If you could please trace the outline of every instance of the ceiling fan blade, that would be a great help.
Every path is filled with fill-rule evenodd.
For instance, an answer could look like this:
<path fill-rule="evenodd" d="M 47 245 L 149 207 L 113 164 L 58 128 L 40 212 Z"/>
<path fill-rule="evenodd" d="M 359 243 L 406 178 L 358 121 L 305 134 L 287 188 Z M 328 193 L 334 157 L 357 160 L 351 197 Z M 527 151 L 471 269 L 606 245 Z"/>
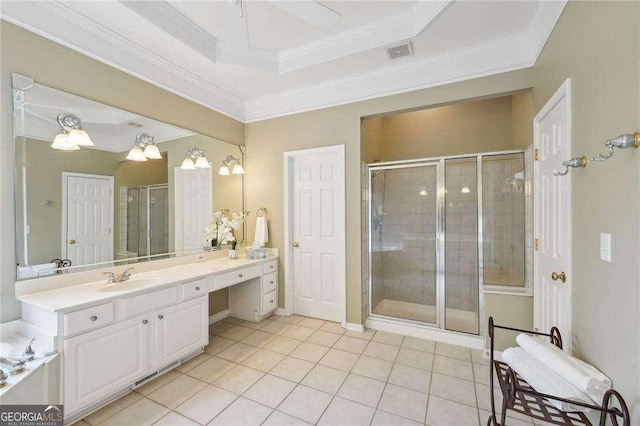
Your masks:
<path fill-rule="evenodd" d="M 280 1 L 277 0 L 273 1 L 269 1 L 270 4 L 312 25 L 325 30 L 329 30 L 340 21 L 340 14 L 329 8 L 313 0 Z"/>
<path fill-rule="evenodd" d="M 247 18 L 246 3 L 242 0 L 231 0 L 225 2 L 226 32 L 227 32 L 226 43 L 230 50 L 238 52 L 248 52 L 250 47 L 249 42 Z"/>

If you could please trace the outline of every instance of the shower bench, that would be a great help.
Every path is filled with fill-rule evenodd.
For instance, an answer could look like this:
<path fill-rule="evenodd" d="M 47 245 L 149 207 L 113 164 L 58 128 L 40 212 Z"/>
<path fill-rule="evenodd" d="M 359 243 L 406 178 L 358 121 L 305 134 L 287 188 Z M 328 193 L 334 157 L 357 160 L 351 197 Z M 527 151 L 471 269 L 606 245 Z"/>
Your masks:
<path fill-rule="evenodd" d="M 562 340 L 560 332 L 556 327 L 552 327 L 548 334 L 509 327 L 494 324 L 493 318 L 489 317 L 488 332 L 490 339 L 490 374 L 491 414 L 487 422 L 487 426 L 505 426 L 507 411 L 510 410 L 535 419 L 559 425 L 582 425 L 589 426 L 594 425 L 583 412 L 569 412 L 561 411 L 551 404 L 550 400 L 565 402 L 591 409 L 600 413 L 598 425 L 605 426 L 608 418 L 612 425 L 630 426 L 630 415 L 626 404 L 622 396 L 616 391 L 611 389 L 606 392 L 601 406 L 579 402 L 537 392 L 523 379 L 505 363 L 498 361 L 494 359 L 494 349 L 495 333 L 497 329 L 506 330 L 548 337 L 553 344 L 562 349 Z M 494 389 L 494 368 L 498 380 L 503 399 L 499 423 L 496 413 Z"/>

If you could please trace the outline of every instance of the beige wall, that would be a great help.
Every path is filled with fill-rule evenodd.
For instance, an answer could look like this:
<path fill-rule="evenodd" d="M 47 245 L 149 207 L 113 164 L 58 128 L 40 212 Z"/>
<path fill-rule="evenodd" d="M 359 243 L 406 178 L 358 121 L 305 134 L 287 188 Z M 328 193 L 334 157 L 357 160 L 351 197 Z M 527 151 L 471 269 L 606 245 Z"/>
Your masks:
<path fill-rule="evenodd" d="M 238 144 L 244 144 L 244 127 L 242 123 L 187 100 L 118 70 L 1 20 L 0 27 L 0 149 L 0 199 L 2 203 L 0 210 L 0 290 L 0 322 L 20 318 L 20 305 L 14 298 L 15 262 L 14 183 L 13 177 L 14 163 L 12 136 L 13 128 L 11 71 L 33 77 L 37 82 L 129 111 L 222 140 Z"/>
<path fill-rule="evenodd" d="M 531 71 L 527 69 L 428 89 L 294 115 L 248 124 L 246 128 L 247 164 L 247 193 L 248 209 L 253 211 L 263 205 L 269 210 L 270 230 L 270 246 L 284 249 L 283 174 L 283 152 L 293 150 L 340 144 L 346 144 L 346 201 L 347 217 L 346 221 L 347 237 L 347 320 L 352 323 L 361 323 L 361 209 L 360 205 L 361 117 L 373 116 L 386 113 L 432 106 L 444 105 L 463 100 L 479 99 L 531 88 Z M 279 306 L 284 306 L 283 277 L 283 264 L 281 258 L 279 277 L 280 287 Z M 253 223 L 249 222 L 248 234 L 253 236 Z"/>
<path fill-rule="evenodd" d="M 640 424 L 640 316 L 639 312 L 640 292 L 640 219 L 640 148 L 617 152 L 610 160 L 600 163 L 590 162 L 586 169 L 572 173 L 573 251 L 573 340 L 575 352 L 610 376 L 629 404 L 635 404 L 636 416 L 631 424 Z M 534 67 L 534 105 L 537 112 L 567 77 L 572 78 L 572 156 L 591 156 L 604 150 L 603 143 L 606 139 L 640 130 L 640 2 L 574 2 L 569 2 Z M 612 264 L 599 260 L 599 235 L 602 231 L 612 234 Z"/>
<path fill-rule="evenodd" d="M 523 133 L 514 121 L 514 111 L 525 117 L 527 111 L 521 111 L 526 104 L 522 102 L 512 102 L 512 95 L 471 102 L 466 102 L 435 108 L 431 108 L 410 112 L 363 120 L 363 127 L 369 120 L 381 120 L 382 136 L 369 141 L 363 128 L 363 152 L 372 151 L 376 160 L 389 161 L 424 158 L 507 150 L 522 148 L 523 138 L 516 139 L 513 132 Z M 518 125 L 523 128 L 523 123 L 519 120 Z M 522 94 L 519 99 L 527 95 Z M 367 148 L 370 143 L 373 147 Z"/>

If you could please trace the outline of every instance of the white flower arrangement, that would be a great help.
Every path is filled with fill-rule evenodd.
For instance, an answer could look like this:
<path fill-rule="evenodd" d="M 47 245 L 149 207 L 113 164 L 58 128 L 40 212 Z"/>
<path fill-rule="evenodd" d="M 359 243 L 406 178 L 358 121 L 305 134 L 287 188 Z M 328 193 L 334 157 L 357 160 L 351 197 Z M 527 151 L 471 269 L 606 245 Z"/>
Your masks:
<path fill-rule="evenodd" d="M 218 244 L 231 243 L 233 248 L 235 248 L 235 241 L 234 230 L 239 230 L 249 212 L 233 212 L 230 217 L 222 211 L 215 211 L 213 215 L 211 224 L 204 229 L 207 235 L 207 240 L 210 244 L 213 239 L 217 240 Z"/>

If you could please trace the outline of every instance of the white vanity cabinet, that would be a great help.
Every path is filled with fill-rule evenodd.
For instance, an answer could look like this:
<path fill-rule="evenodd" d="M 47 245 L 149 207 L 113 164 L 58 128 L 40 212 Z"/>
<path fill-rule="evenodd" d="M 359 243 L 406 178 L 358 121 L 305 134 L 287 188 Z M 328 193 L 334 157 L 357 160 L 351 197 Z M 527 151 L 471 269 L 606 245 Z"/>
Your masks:
<path fill-rule="evenodd" d="M 122 389 L 147 373 L 149 364 L 150 315 L 143 315 L 93 331 L 64 340 L 64 396 L 65 412 L 70 413 L 87 406 Z"/>
<path fill-rule="evenodd" d="M 153 364 L 151 370 L 156 370 L 201 348 L 208 344 L 208 297 L 201 297 L 160 310 L 155 313 L 154 324 L 154 343 Z"/>
<path fill-rule="evenodd" d="M 229 310 L 232 316 L 250 321 L 259 321 L 272 313 L 277 307 L 277 296 L 278 278 L 277 259 L 264 262 L 261 267 L 262 274 L 246 282 L 241 285 L 230 287 L 229 292 Z M 242 272 L 235 271 L 237 276 Z"/>
<path fill-rule="evenodd" d="M 202 351 L 209 339 L 209 292 L 229 287 L 229 314 L 251 321 L 258 321 L 272 313 L 277 308 L 278 282 L 278 261 L 272 257 L 264 260 L 230 260 L 222 258 L 191 264 L 189 269 L 182 266 L 153 272 L 159 284 L 132 291 L 123 290 L 115 294 L 105 290 L 106 283 L 100 282 L 58 288 L 45 292 L 22 295 L 24 320 L 51 332 L 55 337 L 55 346 L 61 353 L 60 391 L 65 405 L 65 421 L 70 422 L 83 417 L 120 394 L 152 379 Z"/>

